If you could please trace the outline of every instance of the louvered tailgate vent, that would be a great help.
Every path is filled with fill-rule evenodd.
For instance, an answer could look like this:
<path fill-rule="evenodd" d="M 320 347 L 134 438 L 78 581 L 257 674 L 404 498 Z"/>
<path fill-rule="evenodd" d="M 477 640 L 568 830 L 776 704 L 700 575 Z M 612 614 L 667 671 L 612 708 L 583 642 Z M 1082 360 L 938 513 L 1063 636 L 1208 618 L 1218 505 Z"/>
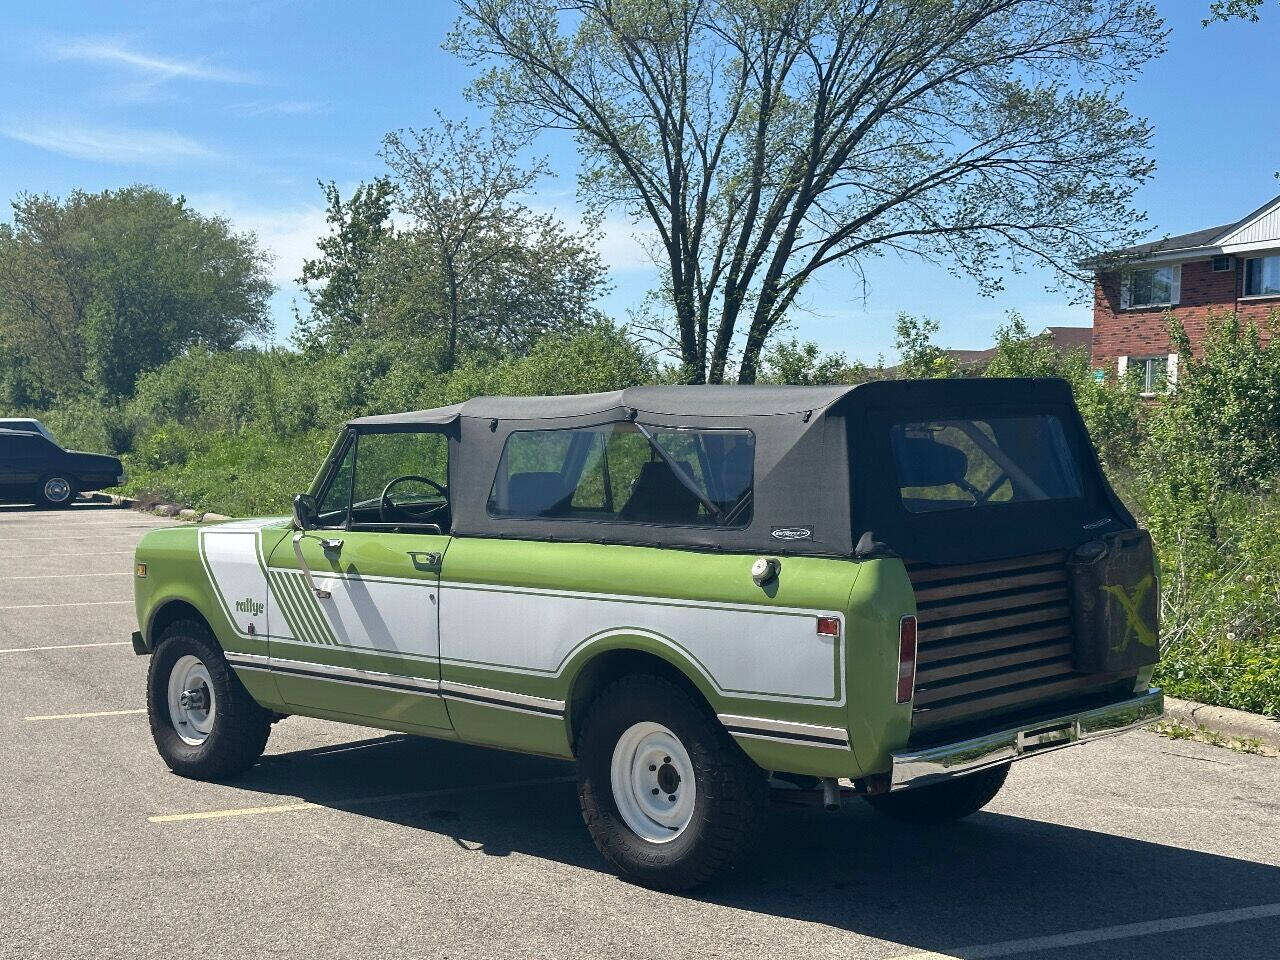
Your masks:
<path fill-rule="evenodd" d="M 1074 671 L 1070 600 L 1065 551 L 1001 561 L 957 566 L 908 565 L 908 572 L 915 589 L 918 613 L 918 658 L 913 727 L 916 731 L 955 723 L 986 713 L 1022 707 L 1097 683 Z"/>

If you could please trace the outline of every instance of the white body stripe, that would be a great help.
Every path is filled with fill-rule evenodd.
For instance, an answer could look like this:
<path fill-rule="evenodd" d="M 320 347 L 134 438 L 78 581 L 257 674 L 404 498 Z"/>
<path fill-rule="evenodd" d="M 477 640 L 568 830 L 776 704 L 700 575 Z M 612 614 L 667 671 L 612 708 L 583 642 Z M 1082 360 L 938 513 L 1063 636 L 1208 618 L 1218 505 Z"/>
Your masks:
<path fill-rule="evenodd" d="M 330 593 L 330 598 L 319 600 L 319 608 L 339 646 L 387 654 L 435 658 L 440 654 L 435 582 L 431 580 L 388 580 L 333 576 L 316 574 L 316 586 Z"/>
<path fill-rule="evenodd" d="M 224 610 L 240 637 L 249 636 L 249 627 L 253 626 L 255 635 L 265 637 L 268 632 L 268 583 L 259 561 L 257 546 L 260 526 L 250 527 L 238 523 L 199 529 L 198 535 L 200 555 Z"/>
<path fill-rule="evenodd" d="M 259 532 L 272 519 L 226 523 L 200 530 L 200 553 L 219 597 L 238 633 L 246 637 L 251 624 L 257 637 L 291 648 L 320 644 L 386 656 L 542 676 L 558 676 L 582 647 L 618 635 L 640 635 L 666 646 L 687 659 L 719 694 L 745 699 L 843 705 L 844 617 L 836 611 L 462 583 L 443 583 L 407 578 L 316 575 L 316 585 L 331 595 L 317 601 L 303 572 L 272 567 L 275 591 L 262 571 L 265 560 L 259 553 Z M 835 617 L 841 624 L 837 638 L 817 633 L 818 616 Z M 786 737 L 787 731 L 743 724 L 742 736 Z M 254 601 L 265 601 L 263 613 L 255 613 Z M 291 549 L 286 537 L 275 550 Z"/>
<path fill-rule="evenodd" d="M 652 637 L 682 652 L 725 695 L 843 704 L 840 639 L 817 634 L 816 616 L 839 616 L 838 612 L 707 603 L 668 599 L 442 584 L 440 602 L 441 655 L 443 662 L 557 676 L 582 644 L 616 634 L 631 633 Z"/>

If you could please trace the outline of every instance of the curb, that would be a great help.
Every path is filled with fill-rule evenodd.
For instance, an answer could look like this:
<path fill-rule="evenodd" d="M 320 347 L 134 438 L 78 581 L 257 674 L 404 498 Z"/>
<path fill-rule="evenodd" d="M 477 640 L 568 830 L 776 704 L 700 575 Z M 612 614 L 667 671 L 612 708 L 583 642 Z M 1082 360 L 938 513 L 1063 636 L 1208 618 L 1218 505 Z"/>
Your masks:
<path fill-rule="evenodd" d="M 84 492 L 83 497 L 91 502 L 110 503 L 119 507 L 133 509 L 159 516 L 174 518 L 187 522 L 196 523 L 225 521 L 232 518 L 221 514 L 180 507 L 176 504 L 161 502 L 154 500 L 146 500 L 95 491 Z"/>
<path fill-rule="evenodd" d="M 1201 728 L 1225 736 L 1241 740 L 1256 740 L 1271 751 L 1280 752 L 1280 720 L 1235 709 L 1204 704 L 1165 696 L 1165 719 L 1175 720 L 1194 728 Z"/>

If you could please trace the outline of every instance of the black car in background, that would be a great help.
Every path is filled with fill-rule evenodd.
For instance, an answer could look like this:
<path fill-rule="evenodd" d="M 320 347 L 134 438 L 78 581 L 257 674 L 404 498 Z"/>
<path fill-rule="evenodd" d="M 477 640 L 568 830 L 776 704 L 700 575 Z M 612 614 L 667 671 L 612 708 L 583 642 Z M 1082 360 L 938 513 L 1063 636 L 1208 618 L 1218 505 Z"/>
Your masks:
<path fill-rule="evenodd" d="M 44 433 L 28 430 L 0 429 L 0 501 L 30 502 L 49 507 L 65 507 L 71 503 L 79 491 L 118 485 L 124 481 L 124 471 L 120 460 L 112 456 L 65 450 Z"/>

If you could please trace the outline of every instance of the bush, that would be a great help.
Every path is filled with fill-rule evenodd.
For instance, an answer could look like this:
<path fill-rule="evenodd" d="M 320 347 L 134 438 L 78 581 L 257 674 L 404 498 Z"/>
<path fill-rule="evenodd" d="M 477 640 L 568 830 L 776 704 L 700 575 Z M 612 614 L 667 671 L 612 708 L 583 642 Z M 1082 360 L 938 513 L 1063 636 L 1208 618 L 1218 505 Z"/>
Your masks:
<path fill-rule="evenodd" d="M 257 430 L 208 432 L 170 426 L 152 432 L 125 463 L 130 477 L 124 491 L 130 495 L 168 500 L 234 516 L 287 515 L 293 494 L 308 489 L 333 440 L 333 432 L 317 430 L 283 439 Z"/>

